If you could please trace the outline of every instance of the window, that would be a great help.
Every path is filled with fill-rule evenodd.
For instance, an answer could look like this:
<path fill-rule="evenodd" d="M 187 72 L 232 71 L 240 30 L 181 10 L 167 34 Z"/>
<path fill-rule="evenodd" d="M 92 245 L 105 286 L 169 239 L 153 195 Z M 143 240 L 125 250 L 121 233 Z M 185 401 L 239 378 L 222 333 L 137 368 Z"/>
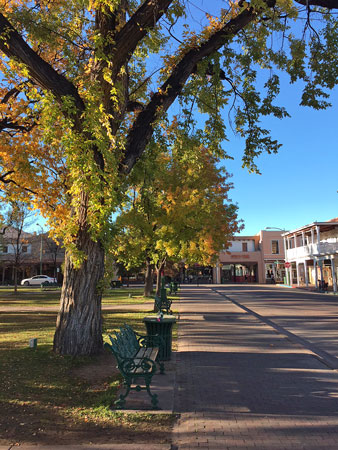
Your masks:
<path fill-rule="evenodd" d="M 242 250 L 243 252 L 247 252 L 248 250 L 248 244 L 244 242 L 242 244 Z"/>
<path fill-rule="evenodd" d="M 2 253 L 8 253 L 8 246 L 6 245 L 5 244 L 2 248 Z"/>
<path fill-rule="evenodd" d="M 22 247 L 22 251 L 23 253 L 27 253 L 28 251 L 28 246 L 27 245 L 23 245 Z"/>
<path fill-rule="evenodd" d="M 277 240 L 273 240 L 271 241 L 272 249 L 272 254 L 279 254 L 279 241 Z"/>

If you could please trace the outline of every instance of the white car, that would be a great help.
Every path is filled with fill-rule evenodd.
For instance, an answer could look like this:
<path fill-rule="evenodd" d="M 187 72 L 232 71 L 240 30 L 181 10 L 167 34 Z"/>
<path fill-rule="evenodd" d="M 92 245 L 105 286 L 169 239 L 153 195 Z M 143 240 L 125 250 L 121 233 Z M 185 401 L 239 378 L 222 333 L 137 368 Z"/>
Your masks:
<path fill-rule="evenodd" d="M 55 279 L 45 275 L 37 275 L 35 276 L 30 278 L 24 279 L 21 281 L 21 285 L 28 286 L 40 285 L 40 287 L 42 283 L 51 284 L 55 283 L 58 281 Z"/>

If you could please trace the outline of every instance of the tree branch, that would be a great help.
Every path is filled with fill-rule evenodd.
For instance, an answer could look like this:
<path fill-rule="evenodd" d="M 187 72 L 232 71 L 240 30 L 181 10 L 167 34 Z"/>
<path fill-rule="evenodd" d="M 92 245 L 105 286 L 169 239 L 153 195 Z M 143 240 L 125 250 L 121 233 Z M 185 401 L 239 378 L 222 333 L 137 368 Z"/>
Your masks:
<path fill-rule="evenodd" d="M 73 99 L 77 112 L 73 118 L 76 122 L 80 122 L 80 114 L 84 111 L 85 107 L 83 102 L 77 91 L 76 87 L 62 75 L 57 72 L 53 67 L 44 60 L 26 43 L 22 37 L 14 28 L 6 18 L 0 12 L 0 50 L 9 58 L 15 59 L 24 64 L 28 69 L 31 78 L 40 86 L 44 89 L 51 92 L 62 105 L 62 98 L 68 96 Z"/>
<path fill-rule="evenodd" d="M 236 34 L 252 21 L 256 17 L 259 12 L 250 7 L 242 11 L 237 17 L 232 19 L 220 30 L 214 34 L 204 43 L 200 47 L 192 49 L 186 53 L 175 67 L 169 77 L 159 90 L 152 96 L 150 101 L 143 111 L 139 113 L 129 133 L 127 139 L 125 155 L 120 166 L 120 173 L 128 174 L 131 170 L 144 151 L 146 146 L 150 140 L 153 133 L 153 125 L 159 115 L 168 110 L 168 109 L 181 92 L 185 83 L 194 70 L 195 66 L 203 59 L 208 57 L 224 45 L 226 44 L 229 39 Z"/>
<path fill-rule="evenodd" d="M 14 87 L 8 91 L 0 102 L 1 104 L 5 104 L 9 101 L 11 97 L 17 97 L 17 96 L 20 92 L 18 88 Z"/>
<path fill-rule="evenodd" d="M 124 64 L 129 60 L 139 42 L 148 34 L 149 28 L 153 28 L 161 17 L 167 10 L 173 0 L 146 0 L 133 15 L 130 19 L 115 36 L 115 48 L 113 53 L 114 63 L 112 77 L 115 78 Z"/>
<path fill-rule="evenodd" d="M 306 6 L 318 6 L 330 9 L 338 9 L 338 0 L 295 0 L 296 2 L 297 3 Z"/>
<path fill-rule="evenodd" d="M 7 184 L 13 184 L 18 187 L 32 194 L 36 195 L 36 192 L 28 188 L 23 187 L 18 185 L 14 180 L 6 178 L 10 175 L 14 173 L 14 171 L 12 170 L 0 175 L 0 183 Z"/>

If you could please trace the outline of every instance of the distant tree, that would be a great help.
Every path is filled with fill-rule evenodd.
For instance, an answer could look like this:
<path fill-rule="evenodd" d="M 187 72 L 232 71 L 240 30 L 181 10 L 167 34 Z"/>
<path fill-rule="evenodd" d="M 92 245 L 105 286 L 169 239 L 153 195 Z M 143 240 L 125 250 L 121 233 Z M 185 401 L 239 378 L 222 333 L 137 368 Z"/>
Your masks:
<path fill-rule="evenodd" d="M 58 257 L 64 253 L 62 245 L 57 241 L 54 240 L 50 238 L 47 232 L 43 234 L 43 245 L 46 250 L 46 252 L 53 265 L 53 276 L 56 280 L 57 278 L 57 263 Z"/>
<path fill-rule="evenodd" d="M 13 256 L 10 260 L 13 268 L 14 278 L 14 291 L 17 292 L 18 278 L 18 273 L 23 261 L 27 255 L 28 240 L 26 239 L 24 229 L 33 224 L 35 220 L 33 212 L 27 208 L 26 204 L 19 201 L 11 201 L 5 216 L 5 221 L 7 225 L 7 232 L 5 238 L 5 242 Z"/>
<path fill-rule="evenodd" d="M 118 231 L 112 249 L 116 259 L 130 267 L 144 263 L 146 270 L 145 296 L 149 296 L 152 288 L 154 267 L 157 273 L 157 284 L 156 289 L 158 294 L 161 283 L 161 277 L 166 261 L 208 264 L 214 264 L 222 248 L 226 247 L 234 232 L 238 231 L 237 207 L 228 200 L 228 192 L 232 185 L 228 180 L 229 176 L 223 169 L 217 167 L 218 159 L 207 149 L 200 144 L 197 136 L 193 139 L 174 121 L 173 125 L 167 130 L 168 136 L 162 143 L 162 148 L 158 145 L 149 149 L 148 157 L 135 168 L 133 179 L 137 182 L 125 201 L 115 224 Z"/>

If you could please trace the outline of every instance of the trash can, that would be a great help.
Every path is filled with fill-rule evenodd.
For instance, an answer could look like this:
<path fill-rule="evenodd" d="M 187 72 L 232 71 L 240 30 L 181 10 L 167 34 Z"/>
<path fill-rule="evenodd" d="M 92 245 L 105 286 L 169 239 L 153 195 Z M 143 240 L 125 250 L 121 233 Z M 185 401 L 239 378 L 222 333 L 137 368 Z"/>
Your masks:
<path fill-rule="evenodd" d="M 146 327 L 148 336 L 155 335 L 161 336 L 163 340 L 163 344 L 160 348 L 158 359 L 162 361 L 170 360 L 171 356 L 172 346 L 172 327 L 176 322 L 176 318 L 171 315 L 165 315 L 161 318 L 153 315 L 144 317 L 143 321 Z"/>

